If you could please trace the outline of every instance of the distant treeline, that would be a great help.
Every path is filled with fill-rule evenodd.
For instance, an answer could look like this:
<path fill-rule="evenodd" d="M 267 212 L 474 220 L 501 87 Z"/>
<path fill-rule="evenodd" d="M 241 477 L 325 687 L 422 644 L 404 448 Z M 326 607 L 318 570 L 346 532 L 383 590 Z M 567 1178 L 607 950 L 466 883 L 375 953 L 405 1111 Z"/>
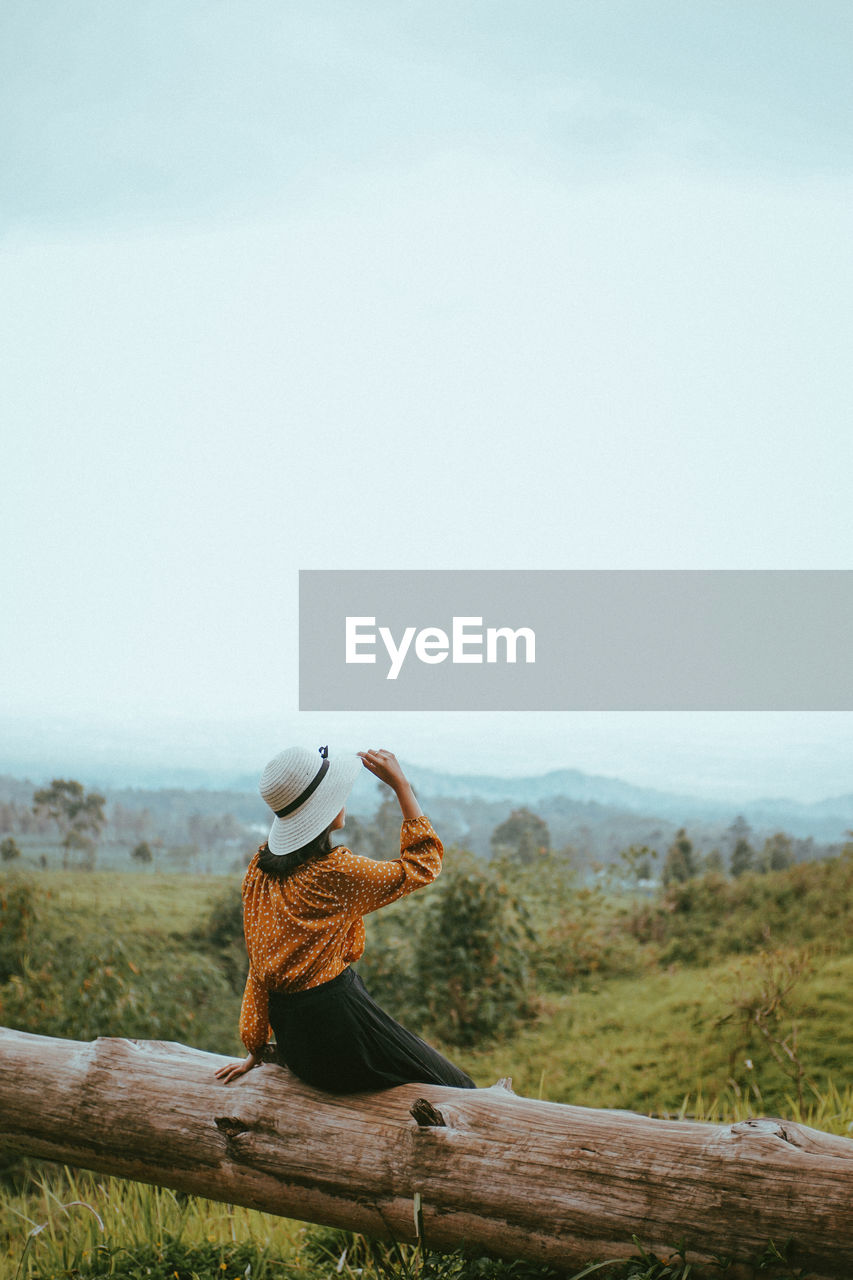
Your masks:
<path fill-rule="evenodd" d="M 633 879 L 676 881 L 710 870 L 739 874 L 748 870 L 776 869 L 836 856 L 844 845 L 795 836 L 773 828 L 753 829 L 741 814 L 725 822 L 694 818 L 689 824 L 559 795 L 540 798 L 534 809 L 508 801 L 422 795 L 420 799 L 445 844 L 461 846 L 486 859 L 505 852 L 527 861 L 533 851 L 558 852 L 591 877 L 604 867 L 624 866 L 626 856 L 634 860 Z M 250 792 L 170 789 L 104 791 L 101 823 L 73 848 L 69 846 L 69 826 L 46 806 L 33 805 L 38 789 L 26 781 L 0 776 L 0 837 L 9 862 L 18 853 L 43 865 L 120 865 L 155 865 L 162 870 L 239 871 L 268 830 L 269 812 L 258 795 Z M 400 819 L 396 804 L 385 788 L 378 789 L 374 814 L 348 812 L 343 839 L 357 851 L 382 859 L 398 854 Z"/>

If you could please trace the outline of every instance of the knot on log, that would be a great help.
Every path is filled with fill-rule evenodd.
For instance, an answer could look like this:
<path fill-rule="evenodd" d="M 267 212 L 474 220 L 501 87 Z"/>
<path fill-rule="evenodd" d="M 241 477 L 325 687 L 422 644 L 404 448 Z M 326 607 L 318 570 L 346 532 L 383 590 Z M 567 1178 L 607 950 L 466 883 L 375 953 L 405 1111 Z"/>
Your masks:
<path fill-rule="evenodd" d="M 732 1133 L 758 1133 L 778 1137 L 794 1146 L 798 1145 L 795 1136 L 786 1130 L 785 1123 L 781 1119 L 773 1117 L 752 1117 L 745 1120 L 732 1124 L 731 1129 Z"/>
<path fill-rule="evenodd" d="M 229 1139 L 235 1138 L 241 1134 L 247 1132 L 249 1127 L 246 1123 L 232 1117 L 215 1117 L 215 1126 Z"/>
<path fill-rule="evenodd" d="M 447 1127 L 446 1122 L 440 1111 L 436 1108 L 427 1099 L 419 1098 L 411 1106 L 410 1113 L 416 1121 L 419 1127 Z"/>
<path fill-rule="evenodd" d="M 853 1160 L 853 1145 L 848 1138 L 814 1130 L 798 1122 L 766 1117 L 754 1117 L 731 1125 L 731 1133 L 735 1135 L 751 1134 L 767 1138 L 775 1138 L 806 1154 L 849 1160 Z"/>

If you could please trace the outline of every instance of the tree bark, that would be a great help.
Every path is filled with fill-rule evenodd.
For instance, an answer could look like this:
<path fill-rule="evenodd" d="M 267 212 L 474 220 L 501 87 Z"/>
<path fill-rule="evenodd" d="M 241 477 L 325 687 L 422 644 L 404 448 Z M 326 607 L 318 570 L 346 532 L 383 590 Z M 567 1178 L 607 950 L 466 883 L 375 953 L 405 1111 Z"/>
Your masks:
<path fill-rule="evenodd" d="M 212 1074 L 226 1059 L 177 1044 L 104 1038 L 86 1044 L 0 1029 L 0 1139 L 7 1150 L 161 1185 L 294 1218 L 402 1240 L 414 1240 L 413 1197 L 421 1196 L 425 1242 L 437 1248 L 465 1247 L 569 1268 L 596 1259 L 629 1257 L 636 1252 L 631 1236 L 662 1257 L 684 1241 L 696 1275 L 721 1275 L 710 1263 L 725 1256 L 735 1262 L 727 1277 L 752 1276 L 750 1263 L 772 1239 L 779 1247 L 791 1236 L 790 1262 L 821 1279 L 853 1276 L 853 1142 L 783 1120 L 759 1119 L 719 1126 L 534 1101 L 497 1088 L 473 1091 L 414 1084 L 361 1095 L 327 1095 L 306 1086 L 282 1068 L 268 1063 L 226 1086 Z"/>

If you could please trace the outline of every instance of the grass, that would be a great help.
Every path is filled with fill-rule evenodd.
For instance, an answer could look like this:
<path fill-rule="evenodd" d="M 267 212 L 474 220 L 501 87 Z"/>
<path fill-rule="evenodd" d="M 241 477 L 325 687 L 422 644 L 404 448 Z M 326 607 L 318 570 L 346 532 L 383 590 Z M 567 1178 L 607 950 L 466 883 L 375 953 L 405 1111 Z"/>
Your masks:
<path fill-rule="evenodd" d="M 610 978 L 564 996 L 547 995 L 538 1020 L 520 1028 L 514 1038 L 455 1056 L 480 1085 L 511 1074 L 516 1092 L 547 1100 L 593 1107 L 622 1107 L 653 1113 L 678 1112 L 685 1095 L 750 1097 L 776 1114 L 786 1113 L 788 1095 L 796 1092 L 793 1080 L 776 1066 L 754 1033 L 750 1041 L 734 1027 L 715 1028 L 716 1019 L 727 1011 L 725 991 L 743 962 L 725 962 L 700 970 L 685 969 L 635 978 Z M 807 1074 L 821 1092 L 836 1078 L 845 1078 L 853 1053 L 853 1009 L 848 998 L 853 980 L 853 956 L 825 956 L 818 969 L 798 986 L 791 1022 L 780 1027 L 798 1026 L 799 1049 Z"/>
<path fill-rule="evenodd" d="M 49 1171 L 44 1168 L 28 1191 L 3 1199 L 0 1220 L 0 1280 L 46 1280 L 61 1277 L 107 1275 L 158 1280 L 191 1280 L 194 1275 L 223 1279 L 249 1274 L 256 1280 L 270 1280 L 285 1273 L 283 1258 L 298 1266 L 299 1245 L 305 1232 L 298 1224 L 236 1206 L 225 1205 L 147 1185 L 71 1171 Z"/>
<path fill-rule="evenodd" d="M 146 931 L 162 937 L 174 934 L 188 934 L 205 920 L 215 902 L 230 888 L 239 897 L 240 877 L 219 875 L 119 874 L 97 871 L 90 873 L 56 870 L 40 878 L 37 882 L 50 892 L 51 914 L 61 914 L 67 923 L 77 922 L 85 929 L 92 915 L 96 915 L 105 926 L 115 930 L 127 927 L 130 919 L 134 931 Z"/>
<path fill-rule="evenodd" d="M 528 900 L 539 938 L 548 937 L 538 956 L 537 1017 L 500 1039 L 464 1049 L 434 1041 L 482 1086 L 511 1074 L 516 1092 L 553 1101 L 727 1122 L 760 1114 L 785 1116 L 833 1133 L 853 1137 L 853 1087 L 845 1084 L 853 1054 L 853 952 L 847 916 L 851 882 L 850 859 L 722 886 L 701 882 L 651 905 L 553 885 Z M 30 1165 L 36 1179 L 10 1188 L 0 1201 L 0 1280 L 52 1280 L 110 1275 L 128 1280 L 316 1279 L 335 1276 L 411 1280 L 546 1280 L 548 1269 L 394 1247 L 136 1184 Z M 22 965 L 5 986 L 6 1009 L 44 1020 L 26 1028 L 64 1035 L 116 1034 L 178 1039 L 223 1052 L 240 1052 L 236 1031 L 240 994 L 234 982 L 235 944 L 203 943 L 212 909 L 239 891 L 239 877 L 55 872 L 31 879 L 40 894 Z M 668 1259 L 643 1258 L 586 1272 L 610 1280 L 687 1280 L 690 1265 L 674 1244 Z M 367 943 L 396 971 L 399 956 L 382 944 L 394 938 L 370 918 Z M 778 1257 L 774 1271 L 768 1258 L 762 1277 L 788 1275 Z"/>
<path fill-rule="evenodd" d="M 659 1113 L 678 1111 L 685 1096 L 752 1098 L 757 1107 L 782 1113 L 791 1095 L 802 1105 L 793 1076 L 780 1069 L 759 1034 L 738 1016 L 716 1025 L 731 1009 L 732 992 L 758 980 L 759 953 L 713 959 L 700 966 L 671 963 L 665 970 L 646 961 L 628 975 L 601 968 L 539 989 L 537 1019 L 517 1026 L 512 1034 L 468 1050 L 435 1041 L 482 1085 L 511 1074 L 517 1092 L 549 1100 L 598 1107 L 621 1107 Z M 240 1054 L 236 1029 L 241 986 L 229 980 L 199 987 L 198 1010 L 175 1006 L 173 1028 L 157 1026 L 153 1017 L 181 995 L 167 984 L 167 960 L 186 976 L 200 960 L 197 932 L 224 895 L 240 893 L 237 879 L 223 876 L 113 875 L 107 873 L 53 872 L 35 882 L 50 895 L 43 904 L 45 935 L 56 938 L 55 1005 L 48 1005 L 40 1025 L 27 1028 L 49 1032 L 72 993 L 61 988 L 60 977 L 69 957 L 69 938 L 90 939 L 94 963 L 114 938 L 121 940 L 128 953 L 117 957 L 113 974 L 88 1018 L 87 1031 L 155 1038 L 182 1038 L 201 1047 Z M 833 1079 L 843 1079 L 853 1058 L 853 1007 L 848 999 L 853 979 L 853 953 L 815 950 L 780 1012 L 775 1030 L 781 1040 L 796 1027 L 803 1090 L 809 1083 L 821 1093 Z M 583 901 L 582 921 L 592 940 L 583 952 L 595 953 L 597 901 Z M 768 896 L 775 886 L 765 877 L 755 880 L 743 909 L 754 915 L 756 893 Z M 605 924 L 600 928 L 610 948 L 620 918 L 606 902 Z M 369 918 L 368 947 L 381 948 L 383 936 Z M 33 974 L 35 994 L 42 1000 L 49 989 L 43 975 Z M 828 880 L 826 868 L 806 868 L 811 882 Z M 785 876 L 776 879 L 773 901 L 784 900 Z M 690 913 L 670 913 L 683 933 Z M 75 1035 L 70 1005 L 68 1022 L 56 1034 Z M 749 886 L 737 885 L 730 891 L 746 899 Z M 700 935 L 708 921 L 704 914 L 695 923 Z M 150 990 L 155 973 L 162 988 L 159 994 Z M 717 910 L 717 893 L 706 895 L 712 909 Z M 8 998 L 10 1010 L 27 1004 Z M 196 983 L 208 981 L 201 970 Z"/>

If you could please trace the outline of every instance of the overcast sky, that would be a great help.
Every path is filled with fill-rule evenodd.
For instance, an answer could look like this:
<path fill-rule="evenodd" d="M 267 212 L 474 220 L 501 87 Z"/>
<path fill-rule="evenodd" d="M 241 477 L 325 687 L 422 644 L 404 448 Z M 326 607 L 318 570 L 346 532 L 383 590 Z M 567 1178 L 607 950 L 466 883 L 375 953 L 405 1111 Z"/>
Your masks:
<path fill-rule="evenodd" d="M 852 139 L 849 62 L 853 9 L 845 2 L 582 0 L 543 2 L 326 3 L 9 0 L 0 9 L 2 170 L 0 286 L 3 420 L 2 699 L 9 762 L 157 754 L 169 765 L 251 767 L 294 739 L 387 746 L 433 767 L 514 773 L 571 765 L 669 788 L 821 796 L 853 789 L 853 715 L 307 717 L 296 712 L 296 593 L 299 568 L 851 568 Z"/>

